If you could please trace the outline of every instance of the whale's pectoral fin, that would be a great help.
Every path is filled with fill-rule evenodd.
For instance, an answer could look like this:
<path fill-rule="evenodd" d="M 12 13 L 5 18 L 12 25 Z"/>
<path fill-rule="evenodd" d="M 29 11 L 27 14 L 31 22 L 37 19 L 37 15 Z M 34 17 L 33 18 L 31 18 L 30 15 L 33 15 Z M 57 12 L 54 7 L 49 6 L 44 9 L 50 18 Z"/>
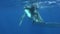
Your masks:
<path fill-rule="evenodd" d="M 21 19 L 19 23 L 19 26 L 21 26 L 23 22 L 23 20 L 26 14 L 24 13 L 21 17 Z"/>
<path fill-rule="evenodd" d="M 33 16 L 33 20 L 37 23 L 44 23 L 44 20 L 43 19 L 38 12 Z"/>
<path fill-rule="evenodd" d="M 39 13 L 38 11 L 38 18 L 40 22 L 44 22 L 44 21 L 40 14 Z"/>

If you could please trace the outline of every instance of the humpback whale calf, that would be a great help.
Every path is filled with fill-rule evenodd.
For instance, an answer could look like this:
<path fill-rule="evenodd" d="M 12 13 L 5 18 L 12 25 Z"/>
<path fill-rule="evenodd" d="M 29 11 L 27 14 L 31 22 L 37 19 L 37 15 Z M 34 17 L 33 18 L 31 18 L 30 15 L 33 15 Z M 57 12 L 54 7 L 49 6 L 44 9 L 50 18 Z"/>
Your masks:
<path fill-rule="evenodd" d="M 40 15 L 39 11 L 38 13 L 38 8 L 37 4 L 33 3 L 32 4 L 28 5 L 30 4 L 24 6 L 24 15 L 23 15 L 21 20 L 19 24 L 20 25 L 21 25 L 25 16 L 26 16 L 34 21 L 32 22 L 35 23 L 43 23 L 44 22 L 41 16 Z"/>

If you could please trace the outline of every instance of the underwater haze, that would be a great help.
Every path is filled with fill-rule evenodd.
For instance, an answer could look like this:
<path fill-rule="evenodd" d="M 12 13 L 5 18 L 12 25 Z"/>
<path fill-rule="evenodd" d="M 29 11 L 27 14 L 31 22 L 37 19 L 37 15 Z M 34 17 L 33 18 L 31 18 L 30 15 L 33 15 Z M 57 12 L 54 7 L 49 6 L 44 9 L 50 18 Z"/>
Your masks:
<path fill-rule="evenodd" d="M 24 8 L 25 2 L 24 4 L 25 0 L 0 0 L 0 34 L 60 34 L 60 0 L 42 0 L 39 2 L 43 2 L 42 5 L 40 4 L 39 6 L 42 6 L 39 8 L 39 12 L 44 21 L 44 23 L 47 23 L 45 24 L 33 24 L 31 19 L 29 19 L 26 15 L 25 17 L 22 24 L 21 25 L 20 27 L 19 25 L 21 18 L 21 17 L 24 13 Z M 47 5 L 48 3 L 44 4 L 44 1 L 55 1 L 51 3 L 53 4 L 50 3 L 49 5 Z"/>

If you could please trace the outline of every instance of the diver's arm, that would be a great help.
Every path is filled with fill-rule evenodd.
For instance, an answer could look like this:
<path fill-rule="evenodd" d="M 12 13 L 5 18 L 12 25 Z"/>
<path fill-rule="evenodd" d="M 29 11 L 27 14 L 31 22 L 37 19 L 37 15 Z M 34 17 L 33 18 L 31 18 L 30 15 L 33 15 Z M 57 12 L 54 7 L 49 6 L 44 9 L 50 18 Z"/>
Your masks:
<path fill-rule="evenodd" d="M 24 18 L 26 14 L 24 13 L 21 17 L 21 19 L 19 25 L 20 27 L 22 25 L 23 21 Z"/>

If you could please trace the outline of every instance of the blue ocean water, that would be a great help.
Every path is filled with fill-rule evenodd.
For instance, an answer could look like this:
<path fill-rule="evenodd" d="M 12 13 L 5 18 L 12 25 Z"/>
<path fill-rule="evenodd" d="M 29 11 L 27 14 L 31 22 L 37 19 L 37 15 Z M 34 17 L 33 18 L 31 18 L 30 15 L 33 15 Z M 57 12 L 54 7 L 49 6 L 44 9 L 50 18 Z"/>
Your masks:
<path fill-rule="evenodd" d="M 32 24 L 32 20 L 27 17 L 28 16 L 25 17 L 21 26 L 19 26 L 20 18 L 24 13 L 24 7 L 23 9 L 24 5 L 23 3 L 22 5 L 22 1 L 18 0 L 0 0 L 0 34 L 60 34 L 60 25 L 58 24 L 58 26 L 56 25 L 49 25 L 49 23 L 51 23 L 55 22 L 53 23 L 60 23 L 60 6 L 56 6 L 52 8 L 48 8 L 42 9 L 39 10 L 41 15 L 45 22 L 47 22 L 48 25 L 40 24 Z"/>

